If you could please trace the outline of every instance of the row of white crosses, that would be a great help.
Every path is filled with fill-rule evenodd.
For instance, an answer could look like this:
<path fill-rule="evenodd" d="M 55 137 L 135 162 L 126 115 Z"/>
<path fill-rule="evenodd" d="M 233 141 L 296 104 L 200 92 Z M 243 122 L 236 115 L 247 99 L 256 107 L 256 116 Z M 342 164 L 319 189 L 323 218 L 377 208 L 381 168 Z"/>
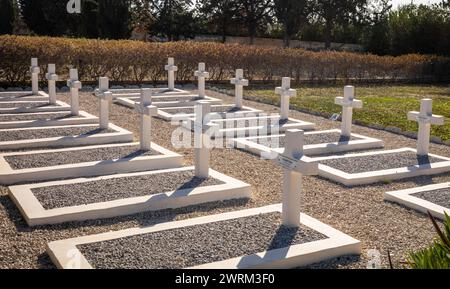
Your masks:
<path fill-rule="evenodd" d="M 431 129 L 431 125 L 443 125 L 445 120 L 443 116 L 433 115 L 432 110 L 432 99 L 422 99 L 421 102 L 420 112 L 414 111 L 408 113 L 408 118 L 409 120 L 418 122 L 419 126 L 418 134 L 417 139 L 417 154 L 420 156 L 425 156 L 429 154 L 430 138 Z"/>
<path fill-rule="evenodd" d="M 342 136 L 351 137 L 352 130 L 352 126 L 353 110 L 355 108 L 361 109 L 363 106 L 363 101 L 355 99 L 355 88 L 352 86 L 345 86 L 344 91 L 344 97 L 337 97 L 335 100 L 335 104 L 342 106 L 342 113 L 341 134 Z"/>

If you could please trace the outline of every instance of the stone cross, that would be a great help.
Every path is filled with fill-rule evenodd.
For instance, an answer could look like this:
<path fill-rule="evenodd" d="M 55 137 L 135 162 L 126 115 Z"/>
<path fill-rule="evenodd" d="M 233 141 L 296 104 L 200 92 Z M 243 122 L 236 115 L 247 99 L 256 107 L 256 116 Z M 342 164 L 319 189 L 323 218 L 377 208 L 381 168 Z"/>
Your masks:
<path fill-rule="evenodd" d="M 46 78 L 48 82 L 49 102 L 51 105 L 55 105 L 56 103 L 56 81 L 58 80 L 58 76 L 56 73 L 56 68 L 55 64 L 48 64 L 48 71 L 46 75 Z"/>
<path fill-rule="evenodd" d="M 39 95 L 39 77 L 40 69 L 38 65 L 38 59 L 36 58 L 32 58 L 31 61 L 31 65 L 30 69 L 32 85 L 32 94 L 35 95 Z"/>
<path fill-rule="evenodd" d="M 174 58 L 168 58 L 168 63 L 165 67 L 165 70 L 168 71 L 168 85 L 169 91 L 173 91 L 175 88 L 175 72 L 178 71 L 178 67 L 174 65 Z"/>
<path fill-rule="evenodd" d="M 421 156 L 425 156 L 429 154 L 430 135 L 431 131 L 431 125 L 444 125 L 444 117 L 439 115 L 432 115 L 432 99 L 422 99 L 421 102 L 420 112 L 413 111 L 408 113 L 408 120 L 414 121 L 418 122 L 419 126 L 417 145 L 417 154 Z"/>
<path fill-rule="evenodd" d="M 278 155 L 276 161 L 284 170 L 282 211 L 283 225 L 291 227 L 300 227 L 300 214 L 301 210 L 300 206 L 301 200 L 302 180 L 302 176 L 307 175 L 318 175 L 318 163 L 315 163 L 312 158 L 307 157 L 303 154 L 304 138 L 304 131 L 295 129 L 293 130 L 287 130 L 285 138 L 286 142 L 284 153 Z"/>
<path fill-rule="evenodd" d="M 194 74 L 198 79 L 198 88 L 199 98 L 205 98 L 206 95 L 205 90 L 205 79 L 210 77 L 208 76 L 210 76 L 209 72 L 206 71 L 206 67 L 205 63 L 199 63 L 198 68 L 198 69 Z"/>
<path fill-rule="evenodd" d="M 99 82 L 99 87 L 95 92 L 96 97 L 99 99 L 99 103 L 100 111 L 99 115 L 100 123 L 100 128 L 103 129 L 107 129 L 109 126 L 109 105 L 113 98 L 113 95 L 111 91 L 109 91 L 109 81 L 108 77 L 100 77 Z"/>
<path fill-rule="evenodd" d="M 283 77 L 282 80 L 282 86 L 275 89 L 275 93 L 280 95 L 281 99 L 281 120 L 287 120 L 289 117 L 290 99 L 291 97 L 295 97 L 297 95 L 297 91 L 295 89 L 291 89 L 291 78 L 287 77 Z"/>
<path fill-rule="evenodd" d="M 152 116 L 157 115 L 158 111 L 157 107 L 152 104 L 152 90 L 147 88 L 148 89 L 141 89 L 140 103 L 136 103 L 135 106 L 136 111 L 141 115 L 140 126 L 140 146 L 141 150 L 146 151 L 151 150 L 151 138 L 152 140 L 151 131 L 151 126 Z"/>
<path fill-rule="evenodd" d="M 67 85 L 70 89 L 71 96 L 70 100 L 71 104 L 71 114 L 75 116 L 79 116 L 79 89 L 83 88 L 82 87 L 82 83 L 79 81 L 78 74 L 78 70 L 76 69 L 70 69 L 70 78 L 71 79 L 67 80 Z"/>
<path fill-rule="evenodd" d="M 211 129 L 217 129 L 218 124 L 213 124 L 209 122 L 209 115 L 211 111 L 211 103 L 207 101 L 198 101 L 195 107 L 194 135 L 195 157 L 195 171 L 196 177 L 201 178 L 209 178 L 210 160 L 210 153 L 208 145 L 210 142 L 211 136 L 207 132 Z"/>
<path fill-rule="evenodd" d="M 243 107 L 243 87 L 249 85 L 249 81 L 246 79 L 244 79 L 244 73 L 243 69 L 237 69 L 236 72 L 236 77 L 231 79 L 231 84 L 235 85 L 235 106 L 239 109 Z"/>
<path fill-rule="evenodd" d="M 351 137 L 352 128 L 352 124 L 353 108 L 359 108 L 359 109 L 363 107 L 363 101 L 354 99 L 355 89 L 353 86 L 345 86 L 344 91 L 344 97 L 337 97 L 335 100 L 335 104 L 342 106 L 343 109 L 342 112 L 341 136 Z"/>

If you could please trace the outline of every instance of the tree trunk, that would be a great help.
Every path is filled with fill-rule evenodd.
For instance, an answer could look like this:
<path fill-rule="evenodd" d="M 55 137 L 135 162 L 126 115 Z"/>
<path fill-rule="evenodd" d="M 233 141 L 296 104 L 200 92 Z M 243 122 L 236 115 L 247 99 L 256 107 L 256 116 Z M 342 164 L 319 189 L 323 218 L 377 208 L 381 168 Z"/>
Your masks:
<path fill-rule="evenodd" d="M 226 19 L 223 19 L 222 24 L 222 43 L 226 43 L 227 22 Z"/>
<path fill-rule="evenodd" d="M 284 40 L 284 46 L 285 48 L 289 48 L 290 46 L 291 36 L 287 33 L 285 31 Z"/>
<path fill-rule="evenodd" d="M 250 45 L 253 45 L 255 41 L 256 33 L 256 25 L 252 23 L 249 23 L 248 28 L 250 40 Z"/>
<path fill-rule="evenodd" d="M 326 22 L 325 33 L 325 49 L 330 50 L 331 46 L 331 37 L 332 29 L 333 27 L 332 22 L 327 20 Z"/>

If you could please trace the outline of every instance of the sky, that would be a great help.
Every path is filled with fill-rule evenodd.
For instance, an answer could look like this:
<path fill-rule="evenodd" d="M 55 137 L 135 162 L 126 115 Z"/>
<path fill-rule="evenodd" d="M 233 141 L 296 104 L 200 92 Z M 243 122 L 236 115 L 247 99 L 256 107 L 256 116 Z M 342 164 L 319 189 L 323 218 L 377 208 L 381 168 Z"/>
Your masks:
<path fill-rule="evenodd" d="M 438 0 L 413 0 L 412 2 L 416 4 L 428 4 L 439 3 L 442 1 Z M 398 7 L 398 5 L 408 4 L 411 3 L 411 0 L 392 0 L 393 5 L 394 9 L 396 7 Z"/>

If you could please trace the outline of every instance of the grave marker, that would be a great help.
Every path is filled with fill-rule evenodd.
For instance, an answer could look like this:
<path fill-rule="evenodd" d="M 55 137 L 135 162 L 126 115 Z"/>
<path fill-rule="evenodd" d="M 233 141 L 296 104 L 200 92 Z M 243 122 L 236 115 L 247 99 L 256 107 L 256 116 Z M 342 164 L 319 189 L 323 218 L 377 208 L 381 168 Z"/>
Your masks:
<path fill-rule="evenodd" d="M 428 155 L 429 153 L 430 138 L 431 130 L 431 125 L 444 125 L 444 117 L 439 115 L 433 115 L 432 110 L 432 99 L 422 99 L 421 102 L 420 112 L 413 111 L 408 113 L 408 120 L 414 121 L 418 122 L 419 126 L 418 136 L 417 143 L 417 154 L 421 156 Z"/>
<path fill-rule="evenodd" d="M 344 97 L 337 97 L 335 100 L 335 104 L 342 106 L 342 115 L 341 134 L 342 136 L 351 137 L 352 125 L 352 120 L 353 108 L 363 108 L 363 102 L 359 100 L 354 99 L 354 86 L 345 86 L 344 91 Z"/>
<path fill-rule="evenodd" d="M 243 69 L 237 69 L 236 72 L 236 77 L 231 79 L 231 84 L 235 85 L 235 106 L 240 109 L 243 107 L 243 87 L 249 85 L 249 81 L 246 79 L 244 79 L 244 73 Z"/>
<path fill-rule="evenodd" d="M 300 130 L 288 130 L 286 133 L 286 140 L 285 151 L 277 157 L 277 162 L 284 170 L 283 193 L 282 209 L 283 225 L 291 227 L 300 227 L 300 217 L 301 209 L 300 204 L 301 200 L 302 178 L 305 175 L 318 175 L 318 164 L 314 162 L 303 154 L 304 138 L 304 131 Z"/>
<path fill-rule="evenodd" d="M 169 91 L 173 91 L 175 88 L 175 72 L 178 71 L 178 67 L 174 65 L 174 58 L 168 58 L 168 65 L 165 66 L 165 70 L 168 71 L 168 87 Z"/>
<path fill-rule="evenodd" d="M 70 99 L 71 103 L 71 114 L 76 116 L 79 115 L 79 91 L 82 87 L 82 83 L 79 81 L 78 76 L 78 70 L 76 69 L 70 69 L 70 78 L 71 79 L 67 80 L 67 85 L 70 89 L 71 97 Z"/>
<path fill-rule="evenodd" d="M 108 77 L 100 77 L 99 82 L 99 87 L 95 92 L 96 97 L 99 99 L 99 105 L 100 113 L 99 111 L 100 128 L 103 129 L 107 129 L 109 125 L 109 105 L 113 98 L 113 94 L 109 90 L 109 81 Z"/>
<path fill-rule="evenodd" d="M 58 80 L 58 76 L 56 73 L 56 68 L 55 64 L 48 64 L 48 73 L 46 74 L 46 78 L 48 82 L 49 102 L 51 105 L 55 105 L 56 103 L 56 81 Z"/>
<path fill-rule="evenodd" d="M 209 178 L 210 162 L 210 157 L 209 146 L 211 138 L 210 134 L 207 132 L 212 128 L 217 129 L 218 124 L 213 124 L 209 122 L 209 114 L 211 111 L 211 104 L 207 101 L 198 101 L 198 103 L 195 107 L 194 137 L 195 155 L 195 167 L 196 177 L 203 178 Z"/>
<path fill-rule="evenodd" d="M 199 63 L 198 68 L 198 69 L 194 74 L 198 79 L 198 89 L 199 97 L 201 98 L 205 98 L 206 95 L 205 90 L 205 79 L 208 78 L 209 78 L 210 74 L 206 71 L 206 67 L 205 63 Z"/>
<path fill-rule="evenodd" d="M 141 99 L 140 103 L 136 103 L 135 108 L 137 112 L 141 115 L 140 120 L 140 144 L 141 150 L 147 151 L 151 150 L 151 138 L 152 140 L 151 131 L 151 124 L 152 116 L 156 116 L 158 111 L 157 107 L 152 105 L 152 89 L 141 89 Z"/>
<path fill-rule="evenodd" d="M 38 65 L 38 59 L 36 58 L 32 58 L 31 61 L 31 65 L 30 69 L 32 84 L 32 94 L 35 95 L 39 95 L 39 77 L 40 69 Z"/>
<path fill-rule="evenodd" d="M 288 77 L 283 77 L 282 80 L 282 86 L 275 89 L 275 93 L 280 95 L 281 99 L 281 120 L 287 120 L 289 117 L 290 99 L 291 97 L 295 97 L 297 95 L 297 91 L 295 89 L 291 89 L 291 79 Z"/>

